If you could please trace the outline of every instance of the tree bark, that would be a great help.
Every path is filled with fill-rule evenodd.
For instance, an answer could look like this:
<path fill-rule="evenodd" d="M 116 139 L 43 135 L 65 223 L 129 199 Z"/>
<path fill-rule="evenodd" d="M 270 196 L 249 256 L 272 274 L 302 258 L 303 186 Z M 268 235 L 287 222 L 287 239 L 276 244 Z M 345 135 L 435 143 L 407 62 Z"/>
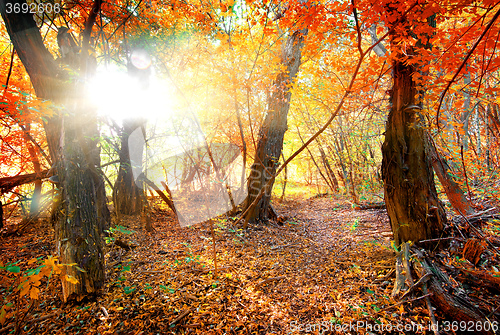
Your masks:
<path fill-rule="evenodd" d="M 265 221 L 268 219 L 272 187 L 274 183 L 274 179 L 264 194 L 254 207 L 250 207 L 262 189 L 270 179 L 274 177 L 282 150 L 284 135 L 287 129 L 287 116 L 290 105 L 291 95 L 290 87 L 297 75 L 301 60 L 301 53 L 305 37 L 307 33 L 307 29 L 298 30 L 288 37 L 283 49 L 282 60 L 285 70 L 278 75 L 273 84 L 270 95 L 268 99 L 268 110 L 259 133 L 259 138 L 255 155 L 254 161 L 248 181 L 248 193 L 243 212 L 248 209 L 244 222 L 253 222 L 258 219 Z"/>
<path fill-rule="evenodd" d="M 382 177 L 384 181 L 384 197 L 396 245 L 409 241 L 415 242 L 440 236 L 446 222 L 446 216 L 444 208 L 438 198 L 434 182 L 434 177 L 430 161 L 427 152 L 428 143 L 419 112 L 422 108 L 422 102 L 416 98 L 417 94 L 424 94 L 417 87 L 412 75 L 417 71 L 414 67 L 403 61 L 402 53 L 399 52 L 393 63 L 393 86 L 390 99 L 392 104 L 387 121 L 385 138 L 382 148 L 383 159 L 382 164 Z"/>
<path fill-rule="evenodd" d="M 31 183 L 37 180 L 41 180 L 52 176 L 53 171 L 49 170 L 44 170 L 37 173 L 33 173 L 27 174 L 8 177 L 0 178 L 0 194 L 6 193 L 13 188 L 24 184 Z"/>
<path fill-rule="evenodd" d="M 134 118 L 125 120 L 124 119 L 121 136 L 121 145 L 119 155 L 120 165 L 117 179 L 114 186 L 114 194 L 113 198 L 115 202 L 115 210 L 121 214 L 131 215 L 134 214 L 139 214 L 143 209 L 145 199 L 144 190 L 138 187 L 135 181 L 132 168 L 129 151 L 129 138 L 133 131 L 140 127 L 142 127 L 144 123 L 143 119 Z"/>
<path fill-rule="evenodd" d="M 3 229 L 4 224 L 3 209 L 3 205 L 1 201 L 0 202 L 0 229 Z"/>
<path fill-rule="evenodd" d="M 104 285 L 104 264 L 103 243 L 100 233 L 109 217 L 105 201 L 104 184 L 102 176 L 98 170 L 99 162 L 99 152 L 95 141 L 97 129 L 94 111 L 88 108 L 80 98 L 83 90 L 77 83 L 64 82 L 64 75 L 50 53 L 45 47 L 39 30 L 31 14 L 25 13 L 6 12 L 6 4 L 4 0 L 0 4 L 1 14 L 13 45 L 28 73 L 38 98 L 52 99 L 58 103 L 66 103 L 65 118 L 58 116 L 50 119 L 45 126 L 50 153 L 58 175 L 61 204 L 57 211 L 56 234 L 56 242 L 60 263 L 74 263 L 86 272 L 81 272 L 75 267 L 68 267 L 67 274 L 74 276 L 79 281 L 76 285 L 63 280 L 63 297 L 65 301 L 73 298 L 80 299 L 89 294 L 94 294 Z M 15 0 L 11 3 L 19 3 L 21 9 L 25 1 Z"/>
<path fill-rule="evenodd" d="M 469 215 L 474 213 L 474 210 L 465 196 L 459 185 L 453 180 L 449 173 L 449 167 L 443 157 L 440 157 L 436 149 L 432 143 L 429 143 L 428 150 L 429 148 L 429 156 L 431 160 L 432 165 L 443 187 L 448 199 L 455 210 L 459 213 L 463 215 Z"/>
<path fill-rule="evenodd" d="M 415 83 L 412 79 L 413 67 L 396 60 L 393 66 L 393 89 L 391 98 L 392 106 L 388 117 L 385 140 L 382 149 L 383 156 L 382 167 L 382 175 L 384 182 L 384 197 L 396 244 L 399 245 L 407 241 L 417 241 L 440 236 L 446 221 L 444 209 L 437 196 L 430 162 L 426 152 L 427 142 L 420 118 L 416 111 L 420 109 L 416 104 L 415 98 L 417 91 Z"/>

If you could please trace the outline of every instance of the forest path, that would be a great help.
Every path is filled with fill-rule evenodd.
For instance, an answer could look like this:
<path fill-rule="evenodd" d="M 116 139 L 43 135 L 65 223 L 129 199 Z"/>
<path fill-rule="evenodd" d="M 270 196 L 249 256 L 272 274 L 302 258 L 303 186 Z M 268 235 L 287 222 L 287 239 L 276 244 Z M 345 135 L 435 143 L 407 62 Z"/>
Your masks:
<path fill-rule="evenodd" d="M 392 303 L 388 300 L 392 287 L 388 281 L 376 282 L 394 267 L 394 254 L 390 248 L 389 227 L 384 210 L 370 210 L 356 211 L 345 200 L 324 197 L 309 199 L 290 199 L 274 203 L 277 212 L 288 218 L 282 226 L 275 223 L 249 225 L 245 231 L 223 219 L 215 221 L 218 274 L 214 273 L 212 236 L 209 223 L 204 223 L 182 228 L 174 220 L 171 212 L 160 203 L 153 206 L 151 216 L 155 230 L 152 234 L 145 231 L 139 217 L 124 217 L 119 224 L 130 229 L 131 234 L 119 234 L 115 237 L 136 247 L 126 250 L 112 243 L 106 246 L 106 286 L 98 301 L 85 303 L 84 308 L 62 304 L 54 293 L 60 291 L 59 287 L 42 292 L 41 303 L 32 312 L 37 315 L 50 315 L 55 310 L 62 312 L 48 321 L 31 324 L 28 334 L 61 333 L 130 333 L 132 329 L 135 333 L 152 334 L 172 332 L 180 333 L 207 334 L 233 333 L 244 334 L 297 334 L 297 324 L 333 324 L 333 319 L 343 323 L 354 322 Z M 23 268 L 29 259 L 54 250 L 53 236 L 47 223 L 41 221 L 31 227 L 21 236 L 2 241 L 0 260 L 5 262 L 15 254 Z M 417 312 L 406 313 L 404 317 L 420 317 Z M 391 310 L 379 317 L 392 318 Z M 44 248 L 31 248 L 35 244 Z"/>
<path fill-rule="evenodd" d="M 312 241 L 313 241 L 323 248 L 339 253 L 344 250 L 351 249 L 357 244 L 367 242 L 376 242 L 389 247 L 392 236 L 390 224 L 385 209 L 354 210 L 349 202 L 328 197 L 316 197 L 300 201 L 294 201 L 286 203 L 277 206 L 281 214 L 287 217 L 294 218 L 303 224 L 305 235 Z"/>

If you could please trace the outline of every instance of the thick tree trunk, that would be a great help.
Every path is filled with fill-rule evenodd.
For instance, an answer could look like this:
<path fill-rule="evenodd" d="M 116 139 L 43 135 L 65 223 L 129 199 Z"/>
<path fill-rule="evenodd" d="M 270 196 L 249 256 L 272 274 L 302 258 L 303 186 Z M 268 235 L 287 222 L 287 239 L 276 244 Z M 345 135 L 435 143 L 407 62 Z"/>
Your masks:
<path fill-rule="evenodd" d="M 412 77 L 415 70 L 412 66 L 406 65 L 401 61 L 395 61 L 393 68 L 393 88 L 391 98 L 392 106 L 388 117 L 385 140 L 382 147 L 383 158 L 382 165 L 382 175 L 384 182 L 384 191 L 385 201 L 393 232 L 395 241 L 397 245 L 407 241 L 417 242 L 422 240 L 440 236 L 446 221 L 445 211 L 437 196 L 431 165 L 426 149 L 428 144 L 418 111 L 421 109 L 415 98 L 418 92 Z"/>
<path fill-rule="evenodd" d="M 294 31 L 296 32 L 289 36 L 284 46 L 282 58 L 282 63 L 285 69 L 277 76 L 272 87 L 268 102 L 268 110 L 259 133 L 259 139 L 256 150 L 254 162 L 251 168 L 251 172 L 248 181 L 248 193 L 244 208 L 248 210 L 245 218 L 245 222 L 254 222 L 257 218 L 264 221 L 268 220 L 270 204 L 271 192 L 275 180 L 270 181 L 270 184 L 260 199 L 256 204 L 252 205 L 259 193 L 270 179 L 274 177 L 282 150 L 284 135 L 287 129 L 287 116 L 290 105 L 291 95 L 290 87 L 296 77 L 301 61 L 301 52 L 306 34 L 307 30 Z"/>
<path fill-rule="evenodd" d="M 117 179 L 114 186 L 114 194 L 113 198 L 115 202 L 115 210 L 121 214 L 131 215 L 132 214 L 139 214 L 143 209 L 145 199 L 144 190 L 138 187 L 135 181 L 130 160 L 129 147 L 128 141 L 132 132 L 144 124 L 144 119 L 128 119 L 123 122 L 121 137 L 121 146 L 119 154 L 120 162 L 120 166 Z"/>
<path fill-rule="evenodd" d="M 7 13 L 4 0 L 0 4 L 0 10 L 9 35 L 15 49 L 27 71 L 38 97 L 53 100 L 59 103 L 66 103 L 66 115 L 64 120 L 57 115 L 46 124 L 47 140 L 52 158 L 58 173 L 61 204 L 57 212 L 56 233 L 56 242 L 60 263 L 74 263 L 86 272 L 81 272 L 75 267 L 68 267 L 68 274 L 72 275 L 80 281 L 75 285 L 63 280 L 63 299 L 67 300 L 72 298 L 81 299 L 86 295 L 95 293 L 104 285 L 104 258 L 102 247 L 103 243 L 100 233 L 109 217 L 105 201 L 104 184 L 102 176 L 96 167 L 99 166 L 99 151 L 94 140 L 86 140 L 96 138 L 97 130 L 94 113 L 86 107 L 80 97 L 83 92 L 82 88 L 64 81 L 64 75 L 48 50 L 44 46 L 40 32 L 31 14 L 20 12 Z M 25 1 L 15 0 L 21 8 Z"/>
<path fill-rule="evenodd" d="M 64 118 L 62 140 L 63 146 L 61 159 L 57 169 L 61 188 L 61 204 L 55 228 L 56 236 L 56 247 L 62 263 L 75 263 L 87 272 L 82 272 L 74 267 L 67 267 L 67 274 L 76 278 L 79 282 L 75 284 L 62 280 L 63 296 L 64 301 L 75 299 L 79 300 L 88 295 L 96 295 L 102 287 L 105 279 L 103 243 L 100 233 L 103 228 L 97 203 L 100 190 L 99 180 L 101 177 L 93 165 L 93 161 L 88 159 L 88 148 L 90 144 L 83 138 L 89 135 L 82 132 L 82 122 L 85 126 L 85 114 L 81 113 L 79 118 L 73 115 Z M 81 112 L 82 108 L 77 108 L 75 112 Z"/>

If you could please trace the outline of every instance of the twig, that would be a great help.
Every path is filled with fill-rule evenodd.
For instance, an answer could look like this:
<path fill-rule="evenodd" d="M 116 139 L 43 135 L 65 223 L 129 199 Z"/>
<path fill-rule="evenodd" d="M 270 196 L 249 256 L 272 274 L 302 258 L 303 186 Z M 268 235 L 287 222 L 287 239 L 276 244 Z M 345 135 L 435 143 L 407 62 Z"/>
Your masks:
<path fill-rule="evenodd" d="M 107 317 L 108 319 L 109 315 L 107 311 L 104 306 L 102 306 L 100 307 L 106 319 Z"/>
<path fill-rule="evenodd" d="M 428 295 L 425 298 L 428 310 L 432 325 L 432 329 L 435 335 L 439 335 L 440 334 L 438 325 L 434 314 L 432 309 L 432 305 L 429 296 L 426 282 L 424 282 L 422 288 L 424 295 Z M 422 277 L 420 281 L 425 278 L 429 279 L 431 275 L 428 273 L 423 277 Z M 429 275 L 429 277 L 426 276 Z"/>
<path fill-rule="evenodd" d="M 188 315 L 193 311 L 196 309 L 192 308 L 189 308 L 184 311 L 176 318 L 171 322 L 169 327 L 173 327 L 177 325 L 175 324 L 184 318 Z"/>
<path fill-rule="evenodd" d="M 136 272 L 147 274 L 157 274 L 165 272 L 165 270 L 140 270 Z"/>
<path fill-rule="evenodd" d="M 497 209 L 497 207 L 493 207 L 488 209 L 487 209 L 483 211 L 475 213 L 471 215 L 467 215 L 466 218 L 469 219 L 479 216 L 480 216 L 493 210 Z"/>
<path fill-rule="evenodd" d="M 413 285 L 405 292 L 401 298 L 402 299 L 406 298 L 406 297 L 412 293 L 419 287 L 425 284 L 430 279 L 432 275 L 428 273 L 426 274 L 418 280 L 418 282 Z M 425 291 L 424 294 L 427 294 Z"/>
<path fill-rule="evenodd" d="M 394 267 L 393 269 L 390 269 L 390 270 L 385 276 L 381 278 L 377 278 L 371 282 L 374 283 L 383 282 L 390 278 L 394 273 L 395 271 Z"/>
<path fill-rule="evenodd" d="M 442 238 L 437 238 L 424 240 L 420 240 L 419 243 L 426 242 L 430 242 L 446 240 L 454 239 L 459 241 L 463 241 L 463 239 L 459 237 L 444 237 Z"/>

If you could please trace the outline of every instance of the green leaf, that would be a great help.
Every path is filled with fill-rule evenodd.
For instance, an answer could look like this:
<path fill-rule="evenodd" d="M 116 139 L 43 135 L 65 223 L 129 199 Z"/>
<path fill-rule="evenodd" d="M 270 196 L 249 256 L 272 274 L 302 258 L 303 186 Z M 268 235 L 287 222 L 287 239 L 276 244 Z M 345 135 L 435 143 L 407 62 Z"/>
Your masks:
<path fill-rule="evenodd" d="M 129 294 L 134 292 L 135 291 L 135 287 L 133 286 L 125 286 L 124 288 L 123 286 L 124 292 L 125 294 Z"/>
<path fill-rule="evenodd" d="M 18 266 L 9 265 L 7 266 L 6 266 L 5 270 L 13 273 L 20 273 L 20 267 Z"/>

